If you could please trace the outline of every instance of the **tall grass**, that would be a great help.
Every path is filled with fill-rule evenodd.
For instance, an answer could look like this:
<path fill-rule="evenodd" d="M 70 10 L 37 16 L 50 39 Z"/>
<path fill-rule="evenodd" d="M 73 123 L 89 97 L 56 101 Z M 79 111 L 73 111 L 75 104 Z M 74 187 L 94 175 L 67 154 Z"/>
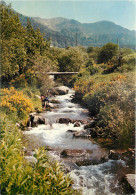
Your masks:
<path fill-rule="evenodd" d="M 80 193 L 72 189 L 72 184 L 73 182 L 69 175 L 64 173 L 61 166 L 56 161 L 52 161 L 48 155 L 44 148 L 39 149 L 35 150 L 35 155 L 37 162 L 30 164 L 24 159 L 24 155 L 22 151 L 22 147 L 21 136 L 19 129 L 13 123 L 3 119 L 1 121 L 1 126 L 2 132 L 1 130 L 0 149 L 0 194 L 11 194 L 9 195 L 17 194 L 24 194 L 24 195 L 28 194 L 32 195 L 37 194 L 37 195 L 42 194 L 58 195 L 63 194 L 71 195 Z"/>

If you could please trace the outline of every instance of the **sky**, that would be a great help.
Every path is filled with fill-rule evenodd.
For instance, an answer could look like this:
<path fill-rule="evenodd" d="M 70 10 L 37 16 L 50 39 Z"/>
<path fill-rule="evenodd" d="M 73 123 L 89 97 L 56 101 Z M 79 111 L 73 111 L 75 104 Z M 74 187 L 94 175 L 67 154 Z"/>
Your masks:
<path fill-rule="evenodd" d="M 131 30 L 132 30 L 136 29 L 136 1 L 134 0 L 121 0 L 123 1 L 115 0 L 87 0 L 89 1 L 83 0 L 68 0 L 70 1 L 62 0 L 20 0 L 4 0 L 8 3 L 7 4 L 11 3 L 13 9 L 22 14 L 27 16 L 36 17 L 46 18 L 46 19 L 58 17 L 62 17 L 70 19 L 74 19 L 82 23 L 92 23 L 94 22 L 106 20 L 107 21 L 111 21 L 115 23 Z"/>

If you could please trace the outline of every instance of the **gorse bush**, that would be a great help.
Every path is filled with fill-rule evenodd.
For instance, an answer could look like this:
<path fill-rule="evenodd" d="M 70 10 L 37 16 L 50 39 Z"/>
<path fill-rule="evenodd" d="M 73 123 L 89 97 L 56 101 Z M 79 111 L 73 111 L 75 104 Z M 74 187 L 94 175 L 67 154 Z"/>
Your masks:
<path fill-rule="evenodd" d="M 97 116 L 98 120 L 97 125 L 96 123 L 95 131 L 98 137 L 108 137 L 116 139 L 124 147 L 128 147 L 134 145 L 134 132 L 135 128 L 134 124 L 134 115 L 135 117 L 134 111 L 135 107 L 134 100 L 135 96 L 134 83 L 135 74 L 132 72 L 131 73 L 123 75 L 122 74 L 114 73 L 106 75 L 96 75 L 89 77 L 89 79 L 82 77 L 77 79 L 73 88 L 76 90 L 76 95 L 80 95 L 80 96 L 88 108 L 91 114 Z"/>
<path fill-rule="evenodd" d="M 109 85 L 113 86 L 115 81 L 119 81 L 120 83 L 123 79 L 127 78 L 125 76 L 118 73 L 114 74 L 112 74 L 107 77 L 108 76 L 97 74 L 90 77 L 82 76 L 84 77 L 78 78 L 77 78 L 76 82 L 74 84 L 74 89 L 76 92 L 76 94 L 80 94 L 83 97 L 85 95 L 84 99 L 85 98 L 87 98 L 87 96 L 91 97 L 91 93 L 92 94 L 98 93 L 103 87 L 106 91 L 106 86 Z"/>
<path fill-rule="evenodd" d="M 14 87 L 9 88 L 11 89 L 3 88 L 5 89 L 1 89 L 1 95 L 2 93 L 1 102 L 1 109 L 8 115 L 16 114 L 18 118 L 18 119 L 23 121 L 23 120 L 27 119 L 28 115 L 32 109 L 32 104 L 30 100 L 31 99 L 26 98 L 22 92 L 18 92 Z"/>
<path fill-rule="evenodd" d="M 73 181 L 70 179 L 69 175 L 65 175 L 63 171 L 61 166 L 56 162 L 51 160 L 44 148 L 39 149 L 35 150 L 35 156 L 37 160 L 35 163 L 30 164 L 25 160 L 23 155 L 22 148 L 21 137 L 19 129 L 11 122 L 1 119 L 1 127 L 0 152 L 0 193 L 3 194 L 12 194 L 10 195 L 17 194 L 44 194 L 57 195 L 64 194 L 69 195 L 78 194 L 80 193 L 72 189 L 72 185 Z"/>

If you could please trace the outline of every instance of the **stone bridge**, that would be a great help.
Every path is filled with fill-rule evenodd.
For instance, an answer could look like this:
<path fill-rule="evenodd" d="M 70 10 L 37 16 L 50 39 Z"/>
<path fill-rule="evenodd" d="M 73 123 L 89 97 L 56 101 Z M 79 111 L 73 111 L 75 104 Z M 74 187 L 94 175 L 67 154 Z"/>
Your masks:
<path fill-rule="evenodd" d="M 56 76 L 65 75 L 71 75 L 78 74 L 78 72 L 49 72 L 46 74 L 50 75 L 50 78 L 55 79 L 58 77 Z"/>

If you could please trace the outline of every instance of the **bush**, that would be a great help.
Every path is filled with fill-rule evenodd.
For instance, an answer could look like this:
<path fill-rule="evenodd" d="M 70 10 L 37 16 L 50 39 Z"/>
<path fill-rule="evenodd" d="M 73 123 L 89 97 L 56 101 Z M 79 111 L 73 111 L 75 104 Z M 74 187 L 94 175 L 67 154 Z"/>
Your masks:
<path fill-rule="evenodd" d="M 97 66 L 95 66 L 94 61 L 91 59 L 89 59 L 85 65 L 87 70 L 90 74 L 91 75 L 96 74 L 98 71 L 99 70 Z"/>
<path fill-rule="evenodd" d="M 85 52 L 79 47 L 71 48 L 72 47 L 68 48 L 69 49 L 63 51 L 61 55 L 60 55 L 58 59 L 59 65 L 58 63 L 59 67 L 59 71 L 64 72 L 77 72 L 82 68 L 83 68 L 86 61 L 88 57 L 87 53 Z"/>
<path fill-rule="evenodd" d="M 28 115 L 32 109 L 32 105 L 30 99 L 26 98 L 22 92 L 18 92 L 18 91 L 13 88 L 15 87 L 10 87 L 10 89 L 8 89 L 6 88 L 1 90 L 2 93 L 1 104 L 0 104 L 3 111 L 8 115 L 17 115 L 18 119 L 23 121 L 27 119 Z"/>
<path fill-rule="evenodd" d="M 128 74 L 123 75 L 115 73 L 104 75 L 96 75 L 92 76 L 87 80 L 81 77 L 80 79 L 75 82 L 75 89 L 77 93 L 81 95 L 83 101 L 87 106 L 91 114 L 97 116 L 98 120 L 95 129 L 96 134 L 101 137 L 108 137 L 116 139 L 122 146 L 127 147 L 134 145 L 134 131 L 135 133 L 134 118 L 135 106 L 134 101 L 135 97 L 134 82 L 135 74 L 131 72 Z"/>
<path fill-rule="evenodd" d="M 134 110 L 132 113 L 129 108 L 127 115 L 124 110 L 121 109 L 119 105 L 113 104 L 111 105 L 107 105 L 101 108 L 98 115 L 98 119 L 97 126 L 94 128 L 97 130 L 97 134 L 99 134 L 100 131 L 102 136 L 110 138 L 117 140 L 120 146 L 123 147 L 133 147 L 134 145 L 135 130 L 134 115 Z"/>
<path fill-rule="evenodd" d="M 33 87 L 19 88 L 18 87 L 18 91 L 23 91 L 23 94 L 28 97 L 31 101 L 32 105 L 32 112 L 40 112 L 42 111 L 42 107 L 40 95 L 41 95 L 40 90 L 35 87 L 31 86 Z"/>
<path fill-rule="evenodd" d="M 135 66 L 135 61 L 136 55 L 133 51 L 133 53 L 125 55 L 126 56 L 122 56 L 122 64 L 119 68 L 118 66 L 118 71 L 123 72 L 130 71 L 134 70 Z"/>
<path fill-rule="evenodd" d="M 77 95 L 81 94 L 80 95 L 83 99 L 84 102 L 87 106 L 92 115 L 95 115 L 99 113 L 100 107 L 105 105 L 105 101 L 110 101 L 106 98 L 108 98 L 109 91 L 111 88 L 111 92 L 113 90 L 115 86 L 115 82 L 120 84 L 126 77 L 120 74 L 112 74 L 110 75 L 96 75 L 89 77 L 89 79 L 85 77 L 82 77 L 77 80 L 74 85 L 74 89 L 75 89 Z M 115 102 L 116 100 L 115 94 L 114 93 L 112 98 L 111 99 L 112 101 L 115 97 Z"/>
<path fill-rule="evenodd" d="M 104 63 L 102 62 L 107 63 L 117 54 L 118 49 L 118 45 L 116 44 L 110 43 L 108 43 L 102 47 L 99 52 L 97 61 L 99 62 L 97 63 Z"/>

